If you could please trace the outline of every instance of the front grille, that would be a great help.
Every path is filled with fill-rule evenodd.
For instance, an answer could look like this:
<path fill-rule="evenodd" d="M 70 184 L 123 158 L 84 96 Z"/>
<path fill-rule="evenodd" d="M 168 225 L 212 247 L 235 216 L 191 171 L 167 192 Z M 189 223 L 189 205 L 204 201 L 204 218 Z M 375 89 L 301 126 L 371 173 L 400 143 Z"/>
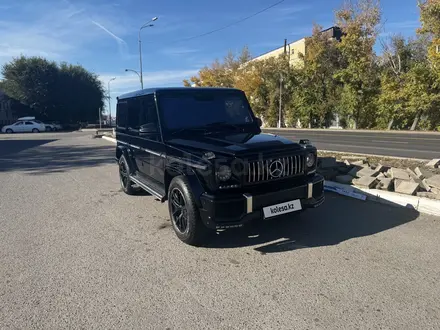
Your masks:
<path fill-rule="evenodd" d="M 274 158 L 265 160 L 255 161 L 249 162 L 247 165 L 247 174 L 245 179 L 247 183 L 257 183 L 259 182 L 275 180 L 283 178 L 296 176 L 304 173 L 304 156 L 300 155 L 295 155 L 293 156 L 286 156 L 278 158 Z"/>

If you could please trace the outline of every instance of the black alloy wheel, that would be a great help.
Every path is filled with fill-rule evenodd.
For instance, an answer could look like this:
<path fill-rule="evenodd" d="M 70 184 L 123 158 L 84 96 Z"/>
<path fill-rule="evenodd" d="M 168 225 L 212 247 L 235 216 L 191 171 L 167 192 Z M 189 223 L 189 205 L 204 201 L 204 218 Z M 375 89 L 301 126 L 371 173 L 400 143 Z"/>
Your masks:
<path fill-rule="evenodd" d="M 188 231 L 188 211 L 186 205 L 185 199 L 182 193 L 178 188 L 174 188 L 171 192 L 171 201 L 170 199 L 172 213 L 171 214 L 172 220 L 175 227 L 179 233 L 184 234 Z"/>
<path fill-rule="evenodd" d="M 206 241 L 210 234 L 214 233 L 215 231 L 206 227 L 201 218 L 199 210 L 194 196 L 187 178 L 184 176 L 177 176 L 172 179 L 168 189 L 168 204 L 169 212 L 173 229 L 177 237 L 183 242 L 189 245 L 196 246 L 201 246 Z"/>
<path fill-rule="evenodd" d="M 129 195 L 133 195 L 137 193 L 139 189 L 135 189 L 132 185 L 132 183 L 129 177 L 131 172 L 130 168 L 126 159 L 125 156 L 121 156 L 119 160 L 119 171 L 120 181 L 121 187 L 124 192 Z"/>

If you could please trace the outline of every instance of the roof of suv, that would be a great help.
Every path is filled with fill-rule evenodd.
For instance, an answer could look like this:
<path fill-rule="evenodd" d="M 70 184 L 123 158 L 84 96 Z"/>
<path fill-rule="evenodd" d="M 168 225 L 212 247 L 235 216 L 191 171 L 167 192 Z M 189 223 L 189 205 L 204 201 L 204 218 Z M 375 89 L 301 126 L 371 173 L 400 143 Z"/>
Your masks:
<path fill-rule="evenodd" d="M 135 97 L 142 96 L 155 93 L 159 91 L 173 91 L 194 90 L 219 90 L 226 90 L 241 91 L 238 89 L 233 88 L 213 87 L 161 87 L 159 88 L 151 88 L 139 90 L 121 95 L 117 98 L 118 100 L 130 98 Z"/>

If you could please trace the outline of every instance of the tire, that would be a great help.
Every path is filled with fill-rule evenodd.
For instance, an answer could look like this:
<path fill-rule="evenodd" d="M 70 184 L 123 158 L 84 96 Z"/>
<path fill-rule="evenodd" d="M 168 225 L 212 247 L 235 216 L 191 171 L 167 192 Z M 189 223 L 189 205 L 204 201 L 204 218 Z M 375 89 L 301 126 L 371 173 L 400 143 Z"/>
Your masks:
<path fill-rule="evenodd" d="M 119 174 L 121 187 L 124 192 L 129 195 L 135 195 L 138 191 L 139 193 L 139 189 L 137 189 L 133 188 L 133 184 L 129 178 L 129 176 L 132 172 L 132 170 L 129 165 L 124 155 L 122 155 L 119 160 Z"/>
<path fill-rule="evenodd" d="M 12 134 L 13 132 L 13 130 L 9 128 L 8 129 L 7 128 L 5 132 L 8 134 Z"/>
<path fill-rule="evenodd" d="M 34 128 L 33 130 L 32 128 L 32 133 L 40 133 L 40 130 L 36 128 Z"/>
<path fill-rule="evenodd" d="M 187 179 L 183 176 L 176 176 L 171 182 L 168 191 L 168 204 L 171 222 L 174 232 L 181 241 L 189 245 L 195 246 L 199 246 L 204 242 L 211 231 L 204 225 L 201 219 L 199 211 Z"/>

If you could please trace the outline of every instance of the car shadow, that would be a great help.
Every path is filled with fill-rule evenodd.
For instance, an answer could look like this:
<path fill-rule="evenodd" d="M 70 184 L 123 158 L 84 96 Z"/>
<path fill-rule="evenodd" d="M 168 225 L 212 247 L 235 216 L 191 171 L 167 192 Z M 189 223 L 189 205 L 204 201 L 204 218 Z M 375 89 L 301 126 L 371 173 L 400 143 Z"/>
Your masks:
<path fill-rule="evenodd" d="M 58 140 L 56 139 L 26 139 L 18 140 L 6 139 L 2 139 L 0 142 L 0 157 L 7 155 L 11 155 L 19 153 L 25 150 L 33 148 L 47 144 Z"/>
<path fill-rule="evenodd" d="M 114 147 L 107 145 L 102 146 L 90 145 L 46 145 L 59 140 L 55 139 L 42 139 L 38 139 L 0 140 L 0 172 L 13 171 L 23 171 L 29 174 L 47 174 L 64 172 L 76 168 L 90 167 L 114 163 Z"/>
<path fill-rule="evenodd" d="M 263 254 L 282 252 L 300 249 L 335 245 L 351 239 L 373 235 L 385 231 L 412 221 L 418 218 L 419 212 L 413 209 L 388 205 L 367 201 L 363 201 L 331 193 L 326 193 L 326 201 L 318 208 L 309 210 L 301 214 L 294 214 L 273 219 L 256 222 L 240 229 L 218 232 L 205 247 L 210 248 L 233 248 L 249 246 L 255 246 L 255 250 Z"/>

